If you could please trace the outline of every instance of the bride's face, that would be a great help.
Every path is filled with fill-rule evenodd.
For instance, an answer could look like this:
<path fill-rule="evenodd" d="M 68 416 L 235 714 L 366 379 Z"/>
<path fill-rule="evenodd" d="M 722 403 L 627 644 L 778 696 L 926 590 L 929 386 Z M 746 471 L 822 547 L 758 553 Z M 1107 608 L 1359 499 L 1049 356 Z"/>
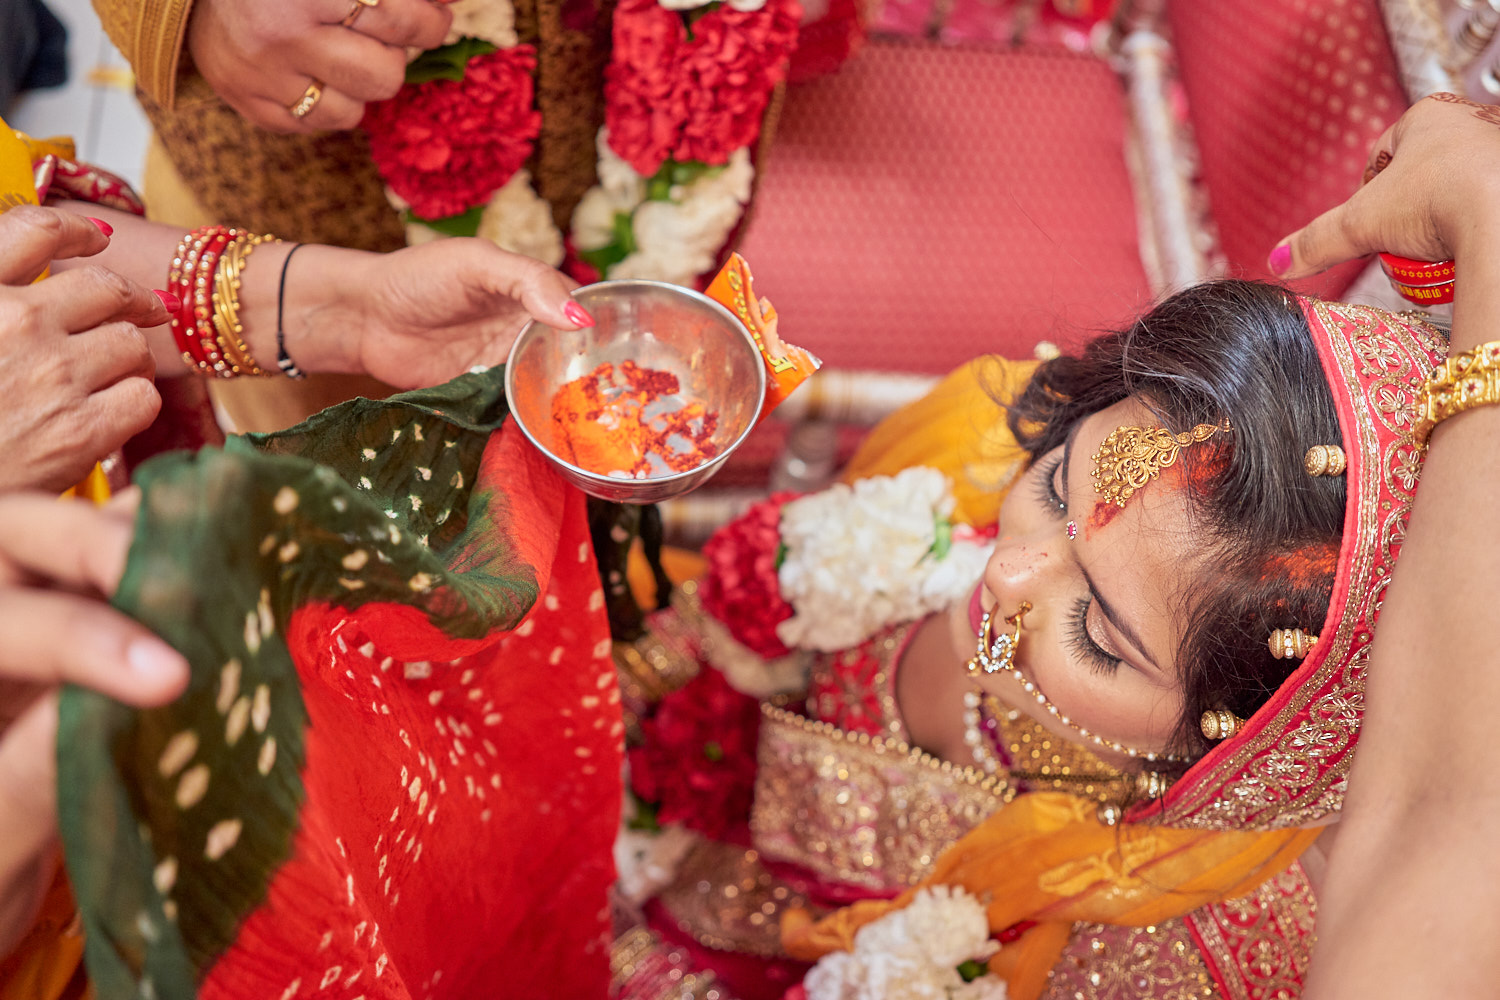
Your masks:
<path fill-rule="evenodd" d="M 1188 595 L 1210 557 L 1206 537 L 1193 526 L 1181 461 L 1139 491 L 1121 508 L 1099 496 L 1092 479 L 1093 456 L 1106 436 L 1120 426 L 1158 427 L 1161 422 L 1133 398 L 1098 412 L 1075 425 L 1066 446 L 1042 456 L 1009 493 L 1000 513 L 1000 534 L 985 571 L 982 604 L 999 618 L 1015 613 L 1023 600 L 1031 603 L 1014 663 L 1065 716 L 1100 736 L 1143 751 L 1162 751 L 1175 729 L 1185 700 L 1176 654 L 1187 618 Z M 1012 675 L 980 675 L 980 684 L 1014 707 L 1027 711 L 1061 736 L 1079 739 L 1042 709 Z M 1069 539 L 1068 522 L 1076 523 L 1076 536 Z"/>

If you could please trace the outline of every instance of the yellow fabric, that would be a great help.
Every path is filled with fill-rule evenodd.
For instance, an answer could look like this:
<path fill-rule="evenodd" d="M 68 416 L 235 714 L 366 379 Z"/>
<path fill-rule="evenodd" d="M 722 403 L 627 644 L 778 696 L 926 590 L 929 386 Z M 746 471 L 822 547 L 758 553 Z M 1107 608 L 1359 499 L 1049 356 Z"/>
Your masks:
<path fill-rule="evenodd" d="M 1005 425 L 1005 412 L 1000 401 L 1013 399 L 1030 379 L 1039 362 L 985 357 L 969 362 L 948 375 L 925 396 L 888 416 L 872 430 L 847 466 L 842 477 L 845 482 L 876 475 L 892 475 L 908 467 L 923 465 L 939 469 L 952 480 L 957 503 L 954 521 L 979 527 L 995 524 L 1003 492 L 1027 458 Z"/>
<path fill-rule="evenodd" d="M 192 0 L 93 0 L 93 4 L 105 31 L 133 69 L 139 88 L 153 100 L 169 109 L 173 108 L 176 83 Z"/>
<path fill-rule="evenodd" d="M 111 491 L 107 477 L 100 465 L 96 463 L 84 480 L 64 492 L 63 498 L 77 498 L 90 500 L 96 504 L 104 504 L 111 496 Z"/>
<path fill-rule="evenodd" d="M 1003 931 L 1027 920 L 1039 924 L 1017 941 L 1003 946 L 989 967 L 1007 980 L 1010 1000 L 1035 1000 L 1059 957 L 1073 923 L 1081 921 L 1145 927 L 1214 902 L 1241 897 L 1294 862 L 1322 831 L 1302 829 L 1268 832 L 1227 832 L 1188 830 L 1140 824 L 1111 827 L 1097 821 L 1095 804 L 1063 793 L 1039 792 L 1017 798 L 949 848 L 919 885 L 891 901 L 861 900 L 814 924 L 804 910 L 782 917 L 783 945 L 794 958 L 812 961 L 835 950 L 851 950 L 857 929 L 907 904 L 921 887 L 936 885 L 960 886 L 987 902 L 991 931 Z"/>

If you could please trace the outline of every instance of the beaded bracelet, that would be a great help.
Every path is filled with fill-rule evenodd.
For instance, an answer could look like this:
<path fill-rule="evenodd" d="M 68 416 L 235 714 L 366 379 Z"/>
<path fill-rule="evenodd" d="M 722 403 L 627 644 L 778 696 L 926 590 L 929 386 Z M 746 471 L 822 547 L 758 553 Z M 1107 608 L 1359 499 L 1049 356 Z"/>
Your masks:
<path fill-rule="evenodd" d="M 183 304 L 171 321 L 172 336 L 187 366 L 204 374 L 222 378 L 274 374 L 256 364 L 243 338 L 243 326 L 238 317 L 242 269 L 254 247 L 275 237 L 253 235 L 226 226 L 207 226 L 187 234 L 177 248 L 169 274 L 168 287 Z"/>
<path fill-rule="evenodd" d="M 1500 403 L 1500 341 L 1494 341 L 1452 356 L 1437 367 L 1422 388 L 1417 399 L 1418 409 L 1412 432 L 1417 445 L 1425 448 L 1433 428 L 1444 419 L 1478 406 Z"/>

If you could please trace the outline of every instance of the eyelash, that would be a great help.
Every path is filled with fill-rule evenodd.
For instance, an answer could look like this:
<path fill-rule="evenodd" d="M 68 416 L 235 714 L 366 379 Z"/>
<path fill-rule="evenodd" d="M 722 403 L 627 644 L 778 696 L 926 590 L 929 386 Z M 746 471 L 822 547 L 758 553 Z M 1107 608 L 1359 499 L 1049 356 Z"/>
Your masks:
<path fill-rule="evenodd" d="M 1120 659 L 1109 654 L 1098 645 L 1089 634 L 1087 626 L 1087 616 L 1092 603 L 1091 599 L 1081 598 L 1076 601 L 1068 623 L 1068 643 L 1077 655 L 1088 662 L 1091 669 L 1100 674 L 1110 676 L 1115 674 L 1122 662 Z"/>
<path fill-rule="evenodd" d="M 1055 486 L 1056 473 L 1063 459 L 1059 456 L 1045 462 L 1040 469 L 1040 477 L 1036 490 L 1036 496 L 1042 505 L 1055 511 L 1060 515 L 1064 515 L 1068 512 L 1065 500 L 1057 492 Z"/>

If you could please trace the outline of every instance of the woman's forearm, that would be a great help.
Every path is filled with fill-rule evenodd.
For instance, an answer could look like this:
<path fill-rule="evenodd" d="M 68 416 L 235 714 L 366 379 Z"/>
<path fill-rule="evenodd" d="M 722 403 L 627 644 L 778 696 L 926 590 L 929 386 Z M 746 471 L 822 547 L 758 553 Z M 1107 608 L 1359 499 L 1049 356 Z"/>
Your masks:
<path fill-rule="evenodd" d="M 108 249 L 93 258 L 59 262 L 55 267 L 63 269 L 97 263 L 151 288 L 166 288 L 171 263 L 185 233 L 181 228 L 147 221 L 131 214 L 90 204 L 64 202 L 56 207 L 101 219 L 115 230 Z M 243 336 L 251 355 L 263 369 L 274 370 L 278 355 L 277 327 L 281 317 L 283 266 L 294 243 L 265 243 L 256 247 L 246 261 L 238 297 Z M 297 302 L 317 297 L 323 289 L 335 296 L 348 278 L 374 255 L 358 251 L 319 246 L 300 249 L 296 261 L 297 274 L 289 275 L 287 290 Z M 304 370 L 320 372 L 357 372 L 357 361 L 335 330 L 306 330 L 298 325 L 294 335 L 295 359 Z M 146 331 L 160 374 L 188 374 L 169 328 L 165 325 Z"/>
<path fill-rule="evenodd" d="M 1491 995 L 1500 979 L 1500 850 L 1500 743 L 1496 723 L 1500 699 L 1500 516 L 1500 406 L 1482 406 L 1453 417 L 1435 427 L 1398 569 L 1384 602 L 1367 680 L 1365 722 L 1340 832 L 1320 898 L 1319 943 L 1306 996 L 1313 999 Z M 1477 211 L 1474 227 L 1458 250 L 1459 272 L 1452 350 L 1464 350 L 1500 338 L 1500 226 L 1488 225 Z"/>

